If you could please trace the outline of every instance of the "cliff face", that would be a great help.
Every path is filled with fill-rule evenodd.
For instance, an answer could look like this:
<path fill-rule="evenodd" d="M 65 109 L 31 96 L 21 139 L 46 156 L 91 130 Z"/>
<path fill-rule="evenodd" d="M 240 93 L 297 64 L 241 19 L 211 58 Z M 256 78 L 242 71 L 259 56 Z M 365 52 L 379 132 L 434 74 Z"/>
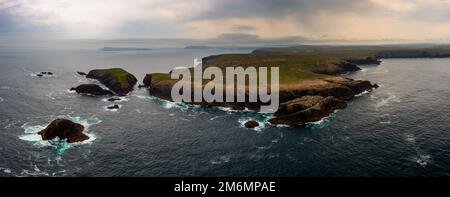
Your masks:
<path fill-rule="evenodd" d="M 150 74 L 146 74 L 146 76 L 145 76 L 143 81 L 144 87 L 150 87 L 151 82 L 152 78 L 152 75 Z"/>
<path fill-rule="evenodd" d="M 342 109 L 346 107 L 345 100 L 351 99 L 356 95 L 366 91 L 370 91 L 378 86 L 371 83 L 369 81 L 355 80 L 343 77 L 334 77 L 330 76 L 325 78 L 297 84 L 281 84 L 279 92 L 281 105 L 275 114 L 275 118 L 269 121 L 273 124 L 300 125 L 310 122 L 317 121 L 332 114 L 337 109 Z M 177 80 L 165 79 L 152 79 L 151 74 L 146 79 L 149 86 L 149 90 L 151 95 L 167 100 L 171 100 L 171 91 L 174 84 L 177 83 Z M 264 103 L 259 102 L 255 103 L 247 102 L 240 103 L 236 102 L 232 103 L 213 103 L 202 102 L 198 103 L 189 103 L 207 106 L 216 106 L 229 107 L 238 110 L 242 110 L 246 108 L 255 110 L 259 110 Z"/>

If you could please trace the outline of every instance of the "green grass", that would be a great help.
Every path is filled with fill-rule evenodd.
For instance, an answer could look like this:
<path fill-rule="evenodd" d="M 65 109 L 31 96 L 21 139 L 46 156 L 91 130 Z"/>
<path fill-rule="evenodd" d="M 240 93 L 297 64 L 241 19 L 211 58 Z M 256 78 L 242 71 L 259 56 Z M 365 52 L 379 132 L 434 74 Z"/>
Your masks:
<path fill-rule="evenodd" d="M 127 87 L 128 85 L 128 77 L 129 73 L 121 68 L 111 68 L 109 69 L 97 69 L 96 71 L 104 72 L 108 74 L 113 78 L 120 83 L 122 87 Z"/>
<path fill-rule="evenodd" d="M 170 80 L 171 78 L 170 74 L 168 73 L 150 73 L 152 74 L 148 74 L 146 75 L 150 75 L 152 79 L 152 80 L 159 81 L 166 80 Z"/>
<path fill-rule="evenodd" d="M 203 59 L 203 67 L 206 68 L 211 66 L 215 66 L 224 69 L 229 66 L 250 67 L 267 67 L 278 66 L 280 69 L 280 84 L 293 84 L 315 79 L 322 78 L 328 76 L 320 73 L 328 73 L 322 71 L 327 71 L 331 69 L 329 65 L 338 64 L 344 60 L 363 59 L 370 57 L 387 58 L 400 58 L 407 57 L 411 58 L 420 57 L 450 57 L 450 45 L 403 45 L 357 46 L 300 46 L 281 48 L 273 48 L 259 49 L 249 54 L 227 54 L 207 57 Z M 155 80 L 165 80 L 170 79 L 170 74 L 156 73 L 153 78 Z"/>

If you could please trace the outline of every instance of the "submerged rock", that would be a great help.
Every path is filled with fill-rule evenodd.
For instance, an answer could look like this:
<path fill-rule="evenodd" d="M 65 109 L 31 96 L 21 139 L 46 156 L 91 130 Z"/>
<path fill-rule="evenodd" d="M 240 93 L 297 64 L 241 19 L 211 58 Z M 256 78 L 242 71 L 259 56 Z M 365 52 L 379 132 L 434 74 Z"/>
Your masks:
<path fill-rule="evenodd" d="M 34 74 L 38 77 L 51 76 L 53 76 L 53 73 L 51 72 L 44 71 Z"/>
<path fill-rule="evenodd" d="M 116 101 L 120 101 L 122 99 L 118 98 L 111 98 L 107 99 L 107 101 L 112 102 Z"/>
<path fill-rule="evenodd" d="M 78 124 L 66 119 L 57 119 L 53 121 L 52 121 L 45 129 L 37 133 L 42 137 L 43 140 L 51 140 L 56 138 L 57 137 L 60 139 L 66 139 L 68 143 L 72 143 L 84 141 L 89 139 L 89 137 L 81 132 L 84 130 L 84 126 L 80 124 Z"/>
<path fill-rule="evenodd" d="M 258 122 L 254 120 L 251 120 L 247 122 L 243 125 L 247 128 L 248 128 L 252 129 L 255 128 L 259 126 L 259 123 Z"/>
<path fill-rule="evenodd" d="M 232 106 L 231 109 L 233 110 L 242 111 L 246 109 L 246 107 L 245 106 L 241 106 L 235 105 L 236 106 Z"/>
<path fill-rule="evenodd" d="M 334 97 L 326 97 L 326 98 L 314 96 L 312 97 L 304 97 L 291 101 L 281 104 L 280 110 L 275 113 L 275 118 L 270 119 L 269 122 L 276 125 L 280 124 L 283 125 L 303 125 L 309 122 L 315 122 L 327 117 L 333 113 L 338 109 L 342 109 L 346 108 L 347 104 L 343 101 Z"/>
<path fill-rule="evenodd" d="M 53 75 L 53 73 L 51 72 L 41 72 L 42 75 Z"/>
<path fill-rule="evenodd" d="M 114 95 L 114 93 L 108 90 L 106 90 L 102 88 L 98 85 L 94 84 L 82 84 L 77 87 L 69 89 L 72 91 L 75 91 L 80 94 L 87 94 L 95 96 L 101 96 Z"/>
<path fill-rule="evenodd" d="M 121 107 L 118 105 L 111 105 L 113 106 L 109 106 L 106 108 L 111 110 L 114 109 L 118 109 Z"/>
<path fill-rule="evenodd" d="M 137 81 L 136 77 L 124 70 L 120 68 L 114 68 L 110 69 L 99 69 L 90 71 L 86 77 L 89 78 L 95 79 L 97 80 L 110 89 L 110 90 L 119 95 L 125 95 L 132 91 L 134 86 L 136 85 Z"/>

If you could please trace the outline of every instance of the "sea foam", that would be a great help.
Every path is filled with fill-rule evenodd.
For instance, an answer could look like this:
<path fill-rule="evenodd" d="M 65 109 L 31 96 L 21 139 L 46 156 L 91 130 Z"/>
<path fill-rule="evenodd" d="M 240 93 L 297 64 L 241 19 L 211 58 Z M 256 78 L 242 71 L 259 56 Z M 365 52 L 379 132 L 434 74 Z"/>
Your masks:
<path fill-rule="evenodd" d="M 315 129 L 321 129 L 327 127 L 332 120 L 332 119 L 336 117 L 336 114 L 341 110 L 336 110 L 334 113 L 327 117 L 321 119 L 321 120 L 314 122 L 306 123 L 305 126 L 306 128 Z"/>
<path fill-rule="evenodd" d="M 118 99 L 119 100 L 110 101 L 108 100 L 112 98 L 106 98 L 102 99 L 103 102 L 117 102 L 115 103 L 126 102 L 130 100 L 130 99 L 126 97 L 113 97 L 114 99 Z"/>

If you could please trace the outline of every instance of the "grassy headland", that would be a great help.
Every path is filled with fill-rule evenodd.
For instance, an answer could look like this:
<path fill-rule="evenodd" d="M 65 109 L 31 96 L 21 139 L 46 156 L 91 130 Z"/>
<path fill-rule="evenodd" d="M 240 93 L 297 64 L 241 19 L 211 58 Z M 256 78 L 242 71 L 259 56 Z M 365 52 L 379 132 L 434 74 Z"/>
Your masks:
<path fill-rule="evenodd" d="M 362 92 L 379 87 L 367 81 L 355 80 L 336 75 L 361 69 L 356 65 L 365 64 L 379 64 L 383 58 L 435 58 L 450 57 L 450 46 L 424 45 L 387 45 L 385 46 L 301 46 L 281 48 L 274 48 L 258 49 L 249 54 L 226 54 L 207 57 L 203 59 L 203 69 L 210 67 L 220 67 L 223 71 L 227 67 L 279 67 L 280 88 L 279 93 L 281 105 L 281 109 L 289 109 L 275 113 L 277 117 L 272 120 L 272 124 L 292 124 L 296 125 L 318 120 L 327 116 L 335 110 L 345 108 L 345 103 L 341 100 L 347 100 Z M 144 80 L 144 84 L 150 87 L 150 94 L 165 99 L 170 99 L 171 88 L 178 80 L 170 80 L 170 73 L 148 74 Z M 257 108 L 259 104 L 249 103 L 200 103 L 206 105 L 242 108 Z M 310 108 L 306 109 L 298 106 L 306 106 L 307 103 Z"/>

